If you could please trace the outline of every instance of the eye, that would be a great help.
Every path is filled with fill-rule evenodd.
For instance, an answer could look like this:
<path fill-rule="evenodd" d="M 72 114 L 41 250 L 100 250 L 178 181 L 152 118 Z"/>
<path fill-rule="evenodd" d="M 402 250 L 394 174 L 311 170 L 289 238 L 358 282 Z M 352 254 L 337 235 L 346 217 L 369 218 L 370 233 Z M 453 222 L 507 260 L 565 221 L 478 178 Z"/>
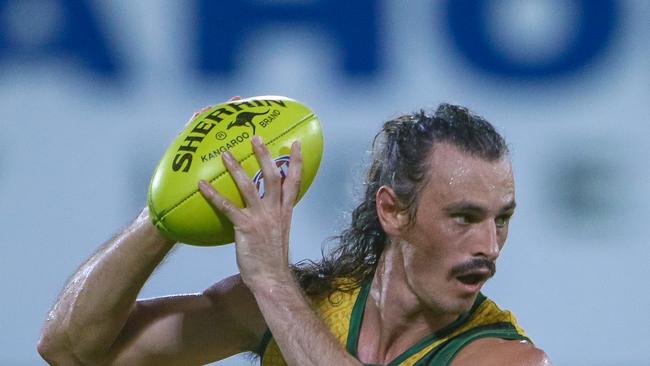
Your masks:
<path fill-rule="evenodd" d="M 513 214 L 509 214 L 505 215 L 502 215 L 496 218 L 495 220 L 495 224 L 497 228 L 504 228 L 508 223 L 512 215 Z"/>
<path fill-rule="evenodd" d="M 466 224 L 468 223 L 466 215 L 454 215 L 453 217 L 454 221 L 455 221 L 460 224 Z"/>
<path fill-rule="evenodd" d="M 477 222 L 478 220 L 476 217 L 469 214 L 454 214 L 456 215 L 452 215 L 452 217 L 457 224 L 465 225 Z"/>

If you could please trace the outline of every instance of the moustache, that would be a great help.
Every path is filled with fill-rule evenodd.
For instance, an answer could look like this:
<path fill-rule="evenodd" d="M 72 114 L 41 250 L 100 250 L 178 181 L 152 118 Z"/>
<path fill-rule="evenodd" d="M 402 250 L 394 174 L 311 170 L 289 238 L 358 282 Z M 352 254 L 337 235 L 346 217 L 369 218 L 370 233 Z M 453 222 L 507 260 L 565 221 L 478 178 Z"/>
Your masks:
<path fill-rule="evenodd" d="M 468 261 L 459 264 L 454 266 L 451 271 L 452 277 L 456 277 L 462 275 L 478 270 L 486 269 L 490 272 L 490 277 L 494 276 L 496 272 L 496 267 L 495 263 L 485 258 L 478 257 L 480 258 L 474 258 Z"/>

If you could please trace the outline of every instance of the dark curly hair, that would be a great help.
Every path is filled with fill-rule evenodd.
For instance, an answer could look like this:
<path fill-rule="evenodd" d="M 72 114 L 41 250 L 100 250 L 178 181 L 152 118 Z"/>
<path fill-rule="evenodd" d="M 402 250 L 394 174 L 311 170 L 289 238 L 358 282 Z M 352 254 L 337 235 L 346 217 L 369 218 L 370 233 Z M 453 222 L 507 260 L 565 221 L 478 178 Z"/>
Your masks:
<path fill-rule="evenodd" d="M 443 143 L 451 143 L 464 152 L 487 161 L 497 161 L 509 153 L 504 139 L 489 122 L 464 107 L 444 103 L 439 106 L 433 115 L 421 110 L 416 113 L 403 115 L 386 122 L 373 141 L 372 160 L 364 185 L 365 193 L 362 202 L 353 210 L 351 225 L 333 238 L 339 243 L 330 253 L 324 254 L 321 262 L 303 261 L 294 265 L 293 269 L 299 283 L 308 296 L 330 294 L 336 290 L 348 291 L 359 287 L 364 280 L 372 276 L 382 253 L 389 240 L 380 224 L 376 210 L 376 193 L 381 186 L 388 186 L 394 190 L 403 209 L 408 212 L 409 224 L 413 223 L 418 207 L 418 196 L 428 177 L 428 156 L 434 146 Z M 341 278 L 349 279 L 343 282 L 334 280 Z"/>

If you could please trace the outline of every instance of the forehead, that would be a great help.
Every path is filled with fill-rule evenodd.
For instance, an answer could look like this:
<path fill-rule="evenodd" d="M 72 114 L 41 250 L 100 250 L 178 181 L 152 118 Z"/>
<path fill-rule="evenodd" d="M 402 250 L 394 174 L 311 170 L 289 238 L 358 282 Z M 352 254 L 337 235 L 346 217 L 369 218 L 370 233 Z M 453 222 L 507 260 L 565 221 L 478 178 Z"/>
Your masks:
<path fill-rule="evenodd" d="M 433 148 L 429 156 L 429 178 L 424 188 L 423 196 L 430 196 L 440 203 L 449 203 L 453 201 L 466 201 L 484 205 L 495 204 L 504 204 L 514 200 L 514 184 L 511 164 L 508 157 L 494 161 L 489 161 L 475 157 L 463 152 L 453 145 L 445 143 Z"/>

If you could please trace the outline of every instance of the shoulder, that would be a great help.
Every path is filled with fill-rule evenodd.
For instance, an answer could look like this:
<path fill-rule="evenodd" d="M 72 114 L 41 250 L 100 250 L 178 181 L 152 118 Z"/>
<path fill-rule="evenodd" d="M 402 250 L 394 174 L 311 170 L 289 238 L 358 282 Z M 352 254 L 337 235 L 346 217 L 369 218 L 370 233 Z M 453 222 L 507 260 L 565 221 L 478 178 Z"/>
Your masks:
<path fill-rule="evenodd" d="M 489 365 L 510 366 L 520 365 L 531 366 L 553 366 L 546 353 L 529 342 L 516 340 L 506 340 L 495 338 L 483 338 L 472 342 L 462 349 L 458 354 L 452 363 L 452 366 L 477 365 L 477 364 L 489 366 Z"/>
<path fill-rule="evenodd" d="M 266 323 L 260 311 L 254 296 L 247 286 L 244 283 L 239 274 L 221 280 L 214 284 L 203 292 L 202 296 L 209 301 L 213 310 L 221 319 L 236 324 L 246 332 L 250 334 L 253 341 L 249 346 L 251 351 L 256 350 L 259 343 L 267 329 Z"/>
<path fill-rule="evenodd" d="M 239 274 L 237 274 L 223 279 L 215 283 L 203 291 L 202 296 L 210 301 L 214 305 L 224 306 L 236 310 L 236 313 L 249 311 L 257 309 L 255 299 L 252 293 L 244 283 Z"/>
<path fill-rule="evenodd" d="M 228 309 L 233 311 L 233 314 L 244 314 L 247 316 L 261 315 L 254 296 L 250 290 L 241 279 L 241 275 L 236 274 L 213 284 L 201 294 L 215 305 L 219 305 L 224 306 Z"/>

